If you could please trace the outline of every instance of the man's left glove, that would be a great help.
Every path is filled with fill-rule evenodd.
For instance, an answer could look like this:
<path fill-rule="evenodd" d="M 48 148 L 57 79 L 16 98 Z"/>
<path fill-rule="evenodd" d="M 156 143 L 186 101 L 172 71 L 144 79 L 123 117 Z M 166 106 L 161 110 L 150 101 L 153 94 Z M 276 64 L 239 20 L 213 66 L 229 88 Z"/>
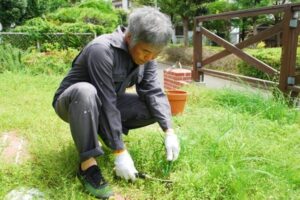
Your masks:
<path fill-rule="evenodd" d="M 132 179 L 130 180 L 135 181 L 136 179 L 136 174 L 138 173 L 134 165 L 134 163 L 130 155 L 127 150 L 125 150 L 123 151 L 115 154 L 115 167 L 116 175 L 127 180 Z"/>
<path fill-rule="evenodd" d="M 179 145 L 179 141 L 176 134 L 175 134 L 173 129 L 167 129 L 167 131 L 165 133 L 165 143 L 167 158 L 168 161 L 174 161 L 178 158 L 180 149 Z"/>

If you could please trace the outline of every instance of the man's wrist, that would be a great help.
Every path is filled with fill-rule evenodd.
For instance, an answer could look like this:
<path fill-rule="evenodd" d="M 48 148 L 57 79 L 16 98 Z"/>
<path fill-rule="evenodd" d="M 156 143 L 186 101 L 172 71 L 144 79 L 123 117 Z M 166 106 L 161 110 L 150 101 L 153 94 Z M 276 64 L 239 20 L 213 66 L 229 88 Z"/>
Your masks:
<path fill-rule="evenodd" d="M 127 150 L 125 149 L 117 149 L 119 150 L 114 150 L 113 153 L 115 155 L 119 155 L 125 152 Z"/>
<path fill-rule="evenodd" d="M 175 134 L 174 129 L 170 128 L 169 128 L 165 130 L 165 134 L 168 135 Z"/>

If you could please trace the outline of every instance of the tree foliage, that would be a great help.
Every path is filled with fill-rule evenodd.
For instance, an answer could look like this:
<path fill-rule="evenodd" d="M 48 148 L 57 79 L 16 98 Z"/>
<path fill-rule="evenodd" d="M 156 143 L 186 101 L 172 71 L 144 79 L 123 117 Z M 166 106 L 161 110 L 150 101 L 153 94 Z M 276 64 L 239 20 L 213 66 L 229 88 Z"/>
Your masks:
<path fill-rule="evenodd" d="M 1 0 L 0 3 L 0 21 L 5 29 L 9 28 L 12 24 L 16 24 L 17 25 L 21 24 L 26 20 L 36 17 L 42 16 L 44 14 L 55 11 L 57 9 L 63 7 L 67 7 L 79 2 L 81 1 L 79 0 L 72 0 L 74 1 L 66 0 L 50 0 L 52 1 L 46 0 Z"/>
<path fill-rule="evenodd" d="M 222 38 L 229 39 L 229 33 L 234 23 L 235 24 L 237 23 L 233 20 L 214 20 L 212 21 L 208 21 L 204 22 L 204 26 L 209 29 L 214 31 L 217 35 L 221 36 Z M 228 2 L 224 0 L 220 0 L 211 3 L 207 5 L 208 13 L 211 14 L 217 14 L 230 11 L 237 10 L 238 8 L 238 6 L 236 4 L 232 3 L 228 3 Z"/>
<path fill-rule="evenodd" d="M 185 38 L 184 43 L 186 47 L 188 44 L 188 39 L 187 41 L 188 35 L 187 37 L 188 29 L 188 25 L 193 22 L 193 18 L 196 16 L 202 15 L 206 13 L 206 4 L 204 3 L 212 2 L 215 0 L 193 0 L 189 2 L 190 3 L 180 1 L 181 3 L 179 4 L 175 3 L 176 7 L 175 6 L 177 14 L 178 13 L 180 13 L 181 18 L 182 18 L 184 30 L 184 36 Z"/>
<path fill-rule="evenodd" d="M 81 3 L 73 5 L 72 7 L 65 7 L 57 9 L 56 11 L 42 16 L 43 17 L 37 17 L 27 20 L 22 26 L 18 26 L 10 31 L 21 32 L 25 32 L 29 33 L 31 41 L 38 41 L 42 43 L 46 43 L 50 41 L 48 33 L 52 33 L 61 32 L 66 34 L 65 36 L 61 36 L 59 41 L 56 42 L 63 44 L 62 47 L 63 48 L 71 47 L 78 48 L 87 41 L 82 42 L 79 37 L 77 38 L 73 37 L 69 37 L 69 34 L 74 33 L 94 33 L 91 37 L 113 31 L 117 27 L 118 23 L 122 21 L 124 16 L 122 12 L 116 12 L 112 6 L 112 4 L 104 0 L 88 0 Z"/>
<path fill-rule="evenodd" d="M 27 1 L 25 0 L 1 0 L 0 3 L 0 21 L 2 24 L 4 28 L 10 27 L 12 23 L 14 23 L 19 24 L 23 16 L 25 15 L 27 6 Z"/>
<path fill-rule="evenodd" d="M 119 20 L 117 14 L 113 9 L 111 4 L 103 0 L 89 0 L 79 4 L 77 4 L 71 7 L 60 8 L 54 12 L 48 14 L 42 17 L 32 18 L 34 19 L 27 20 L 23 26 L 19 26 L 13 30 L 16 31 L 28 31 L 35 30 L 40 33 L 51 32 L 68 32 L 70 28 L 74 32 L 94 32 L 98 34 L 102 34 L 104 29 L 104 32 L 108 32 L 113 30 L 117 25 Z M 102 28 L 97 27 L 101 26 Z"/>
<path fill-rule="evenodd" d="M 245 39 L 249 36 L 254 35 L 258 33 L 258 27 L 266 27 L 275 24 L 281 20 L 282 20 L 283 13 L 277 13 L 272 15 L 261 15 L 250 17 L 244 17 L 239 19 L 223 20 L 217 20 L 206 22 L 205 25 L 209 28 L 215 30 L 216 33 L 224 38 L 229 39 L 229 34 L 232 27 L 238 27 L 240 31 L 240 39 L 241 41 Z M 262 7 L 277 5 L 293 2 L 299 2 L 299 0 L 294 0 L 290 1 L 284 0 L 237 0 L 230 3 L 225 0 L 219 0 L 215 2 L 208 5 L 209 14 L 216 14 L 230 11 L 235 10 L 241 10 Z M 277 46 L 281 45 L 280 44 L 280 35 L 277 36 Z"/>

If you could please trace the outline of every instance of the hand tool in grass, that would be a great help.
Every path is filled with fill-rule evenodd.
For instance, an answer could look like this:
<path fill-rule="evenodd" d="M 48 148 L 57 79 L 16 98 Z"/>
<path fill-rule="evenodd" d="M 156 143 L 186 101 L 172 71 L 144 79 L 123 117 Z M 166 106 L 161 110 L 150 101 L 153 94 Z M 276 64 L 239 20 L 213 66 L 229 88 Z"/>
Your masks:
<path fill-rule="evenodd" d="M 136 178 L 138 178 L 148 180 L 157 181 L 165 183 L 173 183 L 173 181 L 166 179 L 162 179 L 153 177 L 143 172 L 139 172 L 135 174 Z M 115 178 L 120 179 L 120 177 L 119 177 L 115 174 L 114 173 Z M 129 181 L 131 181 L 130 179 Z"/>
<path fill-rule="evenodd" d="M 156 178 L 151 176 L 147 174 L 142 172 L 138 172 L 137 174 L 136 172 L 136 177 L 142 179 L 156 181 L 167 183 L 173 183 L 173 181 L 165 179 Z"/>

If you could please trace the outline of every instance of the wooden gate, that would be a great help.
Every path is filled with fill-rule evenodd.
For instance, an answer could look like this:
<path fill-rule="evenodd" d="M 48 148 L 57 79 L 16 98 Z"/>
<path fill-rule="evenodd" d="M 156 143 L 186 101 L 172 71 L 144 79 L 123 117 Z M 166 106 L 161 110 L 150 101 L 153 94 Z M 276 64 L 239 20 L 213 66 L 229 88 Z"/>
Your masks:
<path fill-rule="evenodd" d="M 300 31 L 300 25 L 299 21 L 300 17 L 300 3 L 290 4 L 245 10 L 223 13 L 214 15 L 200 16 L 194 18 L 194 38 L 193 42 L 194 48 L 192 77 L 194 81 L 198 81 L 203 80 L 204 74 L 209 74 L 236 79 L 240 79 L 246 81 L 254 83 L 261 83 L 265 85 L 277 85 L 282 92 L 296 96 L 300 91 L 300 69 L 297 69 L 296 64 L 296 58 L 298 38 Z M 235 45 L 234 45 L 213 33 L 202 26 L 202 22 L 213 20 L 226 20 L 234 18 L 241 18 L 255 16 L 265 14 L 275 14 L 277 13 L 283 13 L 283 20 L 271 27 Z M 207 65 L 230 54 L 234 54 L 249 64 L 262 71 L 270 75 L 279 75 L 279 83 L 265 80 L 218 71 L 204 68 Z M 242 51 L 243 48 L 280 33 L 282 33 L 282 42 L 281 63 L 280 72 L 267 64 L 252 56 Z M 202 37 L 203 35 L 226 49 L 207 58 L 203 59 L 202 54 L 203 52 Z"/>

